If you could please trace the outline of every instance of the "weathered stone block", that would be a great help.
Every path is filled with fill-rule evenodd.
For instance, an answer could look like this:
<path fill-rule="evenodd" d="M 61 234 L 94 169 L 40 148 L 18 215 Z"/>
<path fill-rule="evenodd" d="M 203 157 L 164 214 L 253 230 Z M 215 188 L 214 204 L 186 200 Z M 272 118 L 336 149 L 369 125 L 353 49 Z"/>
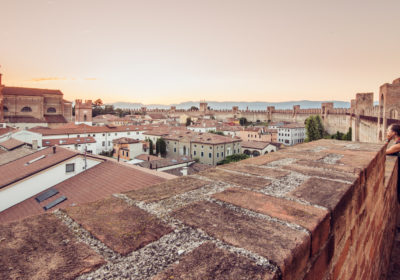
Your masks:
<path fill-rule="evenodd" d="M 158 239 L 162 236 L 172 231 L 172 229 L 163 223 L 157 218 L 134 206 L 130 206 L 122 200 L 117 198 L 110 198 L 86 204 L 79 207 L 71 207 L 66 210 L 68 215 L 105 244 L 117 252 L 124 255 L 140 248 Z"/>
<path fill-rule="evenodd" d="M 193 227 L 200 228 L 210 235 L 223 241 L 231 245 L 243 248 L 256 253 L 270 260 L 280 268 L 284 278 L 293 279 L 298 279 L 303 271 L 309 258 L 310 246 L 310 236 L 302 231 L 296 230 L 278 223 L 245 215 L 210 202 L 199 202 L 187 206 L 173 213 L 174 217 Z"/>

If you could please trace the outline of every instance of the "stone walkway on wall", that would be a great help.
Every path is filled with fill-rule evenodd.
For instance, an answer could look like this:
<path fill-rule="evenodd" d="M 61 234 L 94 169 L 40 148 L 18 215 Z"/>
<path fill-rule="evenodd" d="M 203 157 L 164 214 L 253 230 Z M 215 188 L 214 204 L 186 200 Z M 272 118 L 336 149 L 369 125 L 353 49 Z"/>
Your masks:
<path fill-rule="evenodd" d="M 396 220 L 391 218 L 395 193 L 392 177 L 395 164 L 385 170 L 384 145 L 328 140 L 321 140 L 285 149 L 274 153 L 211 169 L 195 175 L 174 179 L 143 189 L 112 195 L 106 199 L 0 226 L 0 279 L 150 279 L 155 280 L 166 279 L 265 279 L 377 279 L 388 263 L 391 249 L 385 246 L 387 240 L 393 240 L 393 230 Z"/>

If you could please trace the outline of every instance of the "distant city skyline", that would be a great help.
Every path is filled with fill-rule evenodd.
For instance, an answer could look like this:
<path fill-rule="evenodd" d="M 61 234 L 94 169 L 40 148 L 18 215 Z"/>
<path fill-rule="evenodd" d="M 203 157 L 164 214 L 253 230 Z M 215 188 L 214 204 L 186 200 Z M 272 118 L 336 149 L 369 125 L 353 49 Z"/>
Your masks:
<path fill-rule="evenodd" d="M 163 1 L 107 1 L 103 0 L 71 1 L 46 0 L 28 1 L 1 0 L 0 62 L 4 85 L 10 86 L 60 89 L 67 100 L 100 98 L 107 103 L 124 101 L 148 104 L 168 104 L 199 100 L 228 101 L 250 101 L 279 102 L 299 100 L 339 100 L 349 102 L 359 92 L 373 92 L 376 101 L 379 86 L 400 77 L 400 52 L 399 16 L 400 1 L 393 0 L 373 1 L 319 1 L 315 0 L 297 1 L 238 0 L 202 1 L 179 0 Z"/>

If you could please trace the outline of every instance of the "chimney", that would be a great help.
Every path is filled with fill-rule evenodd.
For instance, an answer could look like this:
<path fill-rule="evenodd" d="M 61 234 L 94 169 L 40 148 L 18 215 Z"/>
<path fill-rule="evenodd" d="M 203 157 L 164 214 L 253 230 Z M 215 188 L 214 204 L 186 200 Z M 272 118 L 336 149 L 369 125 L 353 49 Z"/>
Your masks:
<path fill-rule="evenodd" d="M 37 140 L 33 140 L 32 143 L 32 148 L 33 150 L 37 150 L 38 148 L 38 141 Z"/>
<path fill-rule="evenodd" d="M 181 172 L 183 176 L 187 176 L 188 174 L 188 167 L 183 167 L 181 171 Z"/>
<path fill-rule="evenodd" d="M 53 154 L 57 153 L 56 152 L 56 146 L 53 146 Z"/>

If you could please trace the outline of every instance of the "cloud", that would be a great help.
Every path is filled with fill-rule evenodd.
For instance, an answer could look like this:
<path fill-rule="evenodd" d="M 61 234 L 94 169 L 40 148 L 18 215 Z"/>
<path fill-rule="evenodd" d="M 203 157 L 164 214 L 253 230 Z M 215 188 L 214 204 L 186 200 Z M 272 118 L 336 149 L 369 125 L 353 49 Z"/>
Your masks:
<path fill-rule="evenodd" d="M 97 78 L 91 77 L 89 78 L 85 78 L 85 80 L 97 80 Z"/>
<path fill-rule="evenodd" d="M 63 77 L 42 77 L 38 78 L 34 78 L 29 81 L 35 82 L 48 81 L 52 81 L 67 80 L 67 78 Z"/>

